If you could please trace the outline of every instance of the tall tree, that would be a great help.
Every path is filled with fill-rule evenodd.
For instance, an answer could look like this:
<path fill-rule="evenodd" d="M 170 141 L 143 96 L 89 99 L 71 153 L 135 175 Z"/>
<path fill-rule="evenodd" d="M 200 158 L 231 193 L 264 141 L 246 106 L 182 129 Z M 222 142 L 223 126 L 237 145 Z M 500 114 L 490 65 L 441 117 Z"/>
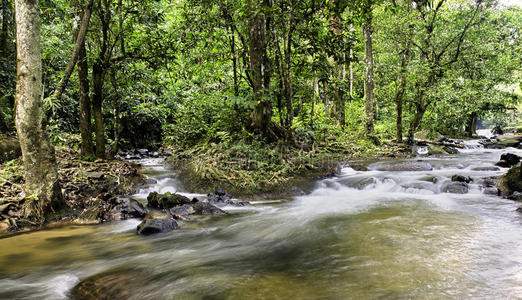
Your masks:
<path fill-rule="evenodd" d="M 249 35 L 250 71 L 252 80 L 252 85 L 254 96 L 254 100 L 256 104 L 253 112 L 251 116 L 253 126 L 264 135 L 269 135 L 269 127 L 272 115 L 272 105 L 270 99 L 266 96 L 269 89 L 270 78 L 269 73 L 269 69 L 267 55 L 267 36 L 266 32 L 267 27 L 266 18 L 263 8 L 266 4 L 259 1 L 248 0 L 247 5 L 251 15 L 248 21 Z"/>
<path fill-rule="evenodd" d="M 49 140 L 46 128 L 42 106 L 42 71 L 40 37 L 40 29 L 39 2 L 34 0 L 15 0 L 15 7 L 16 16 L 17 64 L 16 105 L 16 126 L 22 151 L 25 174 L 25 190 L 27 194 L 37 196 L 40 209 L 46 209 L 60 204 L 62 200 L 60 186 L 58 180 L 54 149 Z"/>
<path fill-rule="evenodd" d="M 92 139 L 91 110 L 91 103 L 89 93 L 88 65 L 87 58 L 87 54 L 85 44 L 85 37 L 82 39 L 78 39 L 79 34 L 85 34 L 84 29 L 85 24 L 88 24 L 84 18 L 90 18 L 91 12 L 81 14 L 83 9 L 82 10 L 81 0 L 73 0 L 73 7 L 76 12 L 76 19 L 81 21 L 81 26 L 75 29 L 75 42 L 79 45 L 78 60 L 78 69 L 77 67 L 79 84 L 79 106 L 80 114 L 79 123 L 81 138 L 81 155 L 84 157 L 94 157 L 94 147 Z M 92 10 L 92 0 L 89 0 L 84 10 Z"/>
<path fill-rule="evenodd" d="M 372 0 L 366 0 L 364 4 L 363 13 L 363 32 L 365 40 L 365 62 L 366 66 L 365 73 L 365 83 L 364 87 L 365 95 L 366 119 L 365 125 L 366 133 L 369 134 L 373 134 L 374 128 L 374 102 L 373 98 L 374 86 L 374 64 L 373 55 L 372 32 Z"/>
<path fill-rule="evenodd" d="M 56 87 L 53 96 L 57 98 L 60 98 L 65 88 L 77 62 L 80 55 L 80 53 L 85 46 L 85 39 L 90 19 L 92 12 L 93 0 L 88 0 L 82 17 L 75 15 L 75 18 L 81 18 L 81 23 L 78 29 L 74 34 L 75 38 L 75 42 L 72 54 L 68 64 L 65 71 L 64 75 Z M 81 5 L 79 1 L 75 0 L 75 5 L 73 2 L 73 7 Z"/>

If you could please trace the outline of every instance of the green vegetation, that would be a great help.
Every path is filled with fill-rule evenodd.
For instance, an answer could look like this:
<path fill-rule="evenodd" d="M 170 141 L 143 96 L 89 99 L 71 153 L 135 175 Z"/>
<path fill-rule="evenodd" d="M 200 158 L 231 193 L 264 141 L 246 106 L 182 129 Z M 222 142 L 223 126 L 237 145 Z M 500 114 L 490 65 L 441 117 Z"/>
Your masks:
<path fill-rule="evenodd" d="M 422 132 L 426 137 L 447 136 L 472 136 L 480 124 L 520 127 L 522 9 L 516 6 L 506 7 L 493 1 L 443 0 L 383 1 L 307 0 L 303 1 L 155 0 L 65 0 L 39 1 L 43 95 L 35 103 L 43 100 L 44 118 L 51 141 L 56 143 L 65 134 L 80 135 L 80 143 L 76 146 L 85 160 L 110 158 L 122 150 L 165 147 L 175 149 L 171 162 L 186 174 L 189 187 L 207 190 L 216 186 L 252 193 L 280 188 L 307 174 L 329 174 L 336 168 L 337 162 L 358 157 L 373 157 L 400 153 L 398 144 L 414 141 L 415 133 Z M 0 129 L 7 134 L 14 134 L 16 63 L 15 9 L 13 0 L 1 0 L 0 67 Z"/>

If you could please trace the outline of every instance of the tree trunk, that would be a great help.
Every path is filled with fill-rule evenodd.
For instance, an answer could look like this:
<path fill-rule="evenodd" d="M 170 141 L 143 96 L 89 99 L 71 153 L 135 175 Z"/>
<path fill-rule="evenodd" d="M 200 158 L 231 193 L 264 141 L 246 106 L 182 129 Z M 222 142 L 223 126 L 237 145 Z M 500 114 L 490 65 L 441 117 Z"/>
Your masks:
<path fill-rule="evenodd" d="M 40 21 L 38 1 L 32 0 L 15 0 L 17 36 L 17 73 L 16 96 L 16 126 L 22 152 L 25 172 L 25 194 L 38 196 L 38 206 L 43 210 L 59 206 L 63 203 L 60 186 L 58 181 L 57 168 L 54 149 L 49 140 L 45 122 L 41 99 L 42 93 L 42 70 L 40 40 Z"/>
<path fill-rule="evenodd" d="M 79 86 L 79 96 L 80 118 L 79 122 L 81 137 L 81 155 L 84 157 L 94 157 L 94 147 L 92 137 L 91 110 L 91 103 L 89 93 L 88 65 L 87 61 L 85 45 L 83 45 L 79 54 L 78 68 Z"/>
<path fill-rule="evenodd" d="M 85 43 L 85 39 L 80 45 L 78 57 L 78 68 L 79 90 L 79 107 L 80 113 L 79 122 L 79 126 L 81 138 L 81 153 L 82 157 L 94 157 L 94 147 L 92 139 L 91 114 L 91 103 L 89 93 L 88 65 L 87 61 Z M 73 7 L 75 7 L 77 19 L 82 17 L 82 7 L 78 1 L 74 1 Z M 76 41 L 80 30 L 80 28 L 74 28 L 75 32 L 74 41 Z"/>
<path fill-rule="evenodd" d="M 96 144 L 96 156 L 99 158 L 105 158 L 105 146 L 104 127 L 102 110 L 103 96 L 104 70 L 101 62 L 98 61 L 93 64 L 92 74 L 93 88 L 93 113 L 95 122 Z"/>
<path fill-rule="evenodd" d="M 271 120 L 272 112 L 272 106 L 270 100 L 264 97 L 267 88 L 266 83 L 266 76 L 265 72 L 267 71 L 266 58 L 266 36 L 265 17 L 258 5 L 254 5 L 252 0 L 247 2 L 254 12 L 248 21 L 249 35 L 250 68 L 253 87 L 254 100 L 256 105 L 251 116 L 253 127 L 264 135 L 268 134 L 268 127 Z"/>
<path fill-rule="evenodd" d="M 366 134 L 373 134 L 374 128 L 374 105 L 373 101 L 374 79 L 373 69 L 374 69 L 373 53 L 372 40 L 372 18 L 371 7 L 369 4 L 365 13 L 365 22 L 363 25 L 363 31 L 365 39 L 365 60 L 366 64 L 365 81 L 365 95 L 366 117 Z"/>
<path fill-rule="evenodd" d="M 114 95 L 114 146 L 112 149 L 110 157 L 114 157 L 119 151 L 120 131 L 121 131 L 120 120 L 120 99 L 121 95 L 118 91 L 114 67 L 110 73 L 111 84 L 112 84 Z"/>
<path fill-rule="evenodd" d="M 60 98 L 64 90 L 73 71 L 79 56 L 83 44 L 84 48 L 85 42 L 85 38 L 87 31 L 90 19 L 92 12 L 93 0 L 89 0 L 85 8 L 84 12 L 78 32 L 76 40 L 72 54 L 65 71 L 64 76 L 57 85 L 55 90 L 53 96 L 57 98 Z"/>
<path fill-rule="evenodd" d="M 402 122 L 403 100 L 404 96 L 406 87 L 407 68 L 407 64 L 409 57 L 409 44 L 404 51 L 402 56 L 400 73 L 399 78 L 399 86 L 398 86 L 394 101 L 396 105 L 396 138 L 398 143 L 402 142 L 403 133 L 402 132 Z"/>
<path fill-rule="evenodd" d="M 477 119 L 477 112 L 472 112 L 467 121 L 465 130 L 468 136 L 470 137 L 474 135 L 476 135 Z"/>
<path fill-rule="evenodd" d="M 9 25 L 9 14 L 10 8 L 11 8 L 8 0 L 2 0 L 2 31 L 0 35 L 0 53 L 5 53 L 3 54 L 4 56 L 7 48 L 7 45 Z"/>
<path fill-rule="evenodd" d="M 421 123 L 424 114 L 426 110 L 426 107 L 422 106 L 423 105 L 416 104 L 416 111 L 413 119 L 410 125 L 408 136 L 408 143 L 411 145 L 415 144 L 414 143 L 414 135 L 416 131 Z"/>

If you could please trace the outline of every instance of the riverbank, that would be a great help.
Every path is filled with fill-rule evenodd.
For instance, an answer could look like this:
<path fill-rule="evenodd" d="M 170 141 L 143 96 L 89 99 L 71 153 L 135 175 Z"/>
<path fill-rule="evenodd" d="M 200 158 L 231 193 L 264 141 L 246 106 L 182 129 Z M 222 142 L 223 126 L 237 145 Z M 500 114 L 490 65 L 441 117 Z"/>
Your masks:
<path fill-rule="evenodd" d="M 23 191 L 24 178 L 21 157 L 0 165 L 0 219 L 0 234 L 8 235 L 15 232 L 37 229 L 43 226 L 53 226 L 53 224 L 97 224 L 111 219 L 111 211 L 118 205 L 117 200 L 118 196 L 132 193 L 137 186 L 145 184 L 144 178 L 141 174 L 138 166 L 130 162 L 115 160 L 99 160 L 92 162 L 81 160 L 79 156 L 79 152 L 68 147 L 56 147 L 56 156 L 58 164 L 59 179 L 65 202 L 65 206 L 59 210 L 49 213 L 45 217 L 33 204 L 32 198 L 27 196 Z"/>

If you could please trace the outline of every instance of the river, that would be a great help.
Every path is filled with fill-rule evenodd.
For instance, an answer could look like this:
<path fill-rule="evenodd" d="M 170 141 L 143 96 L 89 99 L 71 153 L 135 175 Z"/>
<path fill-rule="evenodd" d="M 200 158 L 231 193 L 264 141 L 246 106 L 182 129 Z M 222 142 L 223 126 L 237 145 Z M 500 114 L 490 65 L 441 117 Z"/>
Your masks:
<path fill-rule="evenodd" d="M 357 171 L 345 166 L 339 176 L 318 181 L 308 194 L 287 199 L 253 202 L 252 207 L 240 208 L 228 207 L 226 216 L 201 218 L 189 223 L 181 223 L 181 229 L 169 233 L 146 237 L 135 235 L 138 219 L 93 226 L 70 226 L 24 234 L 0 240 L 0 299 L 65 299 L 78 282 L 94 274 L 110 271 L 124 279 L 128 299 L 438 299 L 522 299 L 522 215 L 514 210 L 521 204 L 483 193 L 480 183 L 484 178 L 504 174 L 506 169 L 495 171 L 474 171 L 475 167 L 492 166 L 505 151 L 522 155 L 522 151 L 514 149 L 484 150 L 472 141 L 456 155 L 415 158 L 431 163 L 433 171 Z M 160 159 L 142 160 L 150 176 L 159 181 L 133 197 L 144 200 L 149 191 L 168 192 L 183 191 L 180 183 Z M 441 187 L 454 174 L 470 176 L 474 179 L 467 194 L 440 193 Z"/>

